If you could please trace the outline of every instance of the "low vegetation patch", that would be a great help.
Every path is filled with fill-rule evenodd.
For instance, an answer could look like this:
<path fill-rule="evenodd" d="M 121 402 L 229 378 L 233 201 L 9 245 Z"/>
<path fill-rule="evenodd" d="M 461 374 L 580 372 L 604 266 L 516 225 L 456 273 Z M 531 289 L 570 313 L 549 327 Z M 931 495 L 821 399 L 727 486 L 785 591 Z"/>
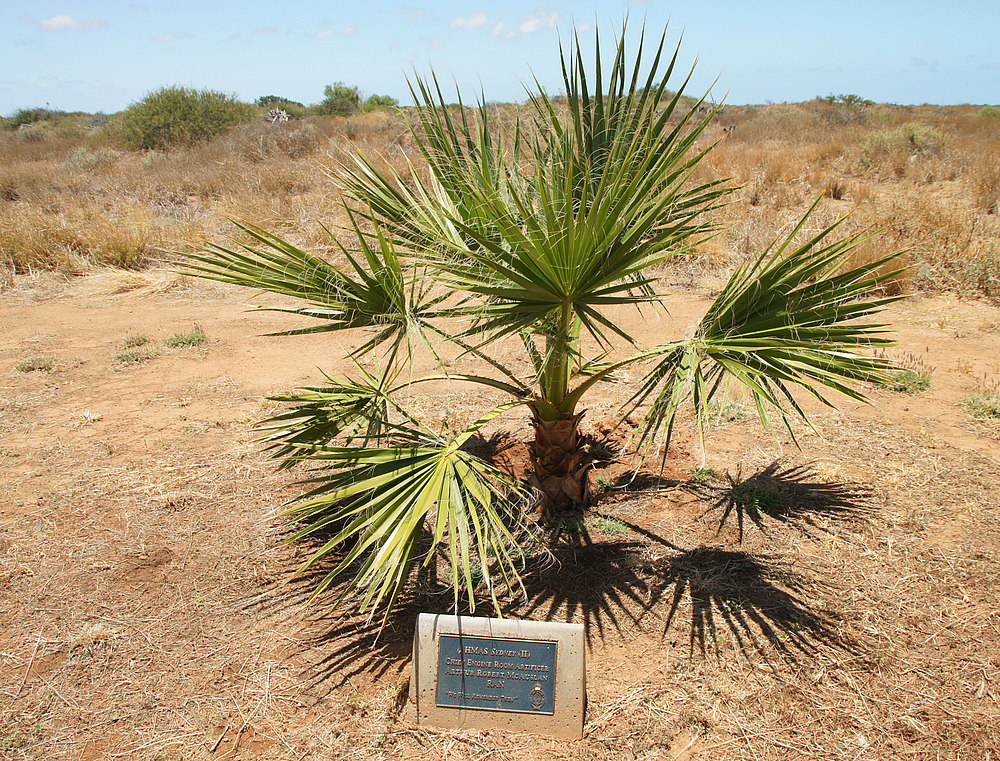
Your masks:
<path fill-rule="evenodd" d="M 157 352 L 146 349 L 140 347 L 126 350 L 118 353 L 113 357 L 112 365 L 115 370 L 119 370 L 142 364 L 147 361 L 157 356 Z"/>
<path fill-rule="evenodd" d="M 631 530 L 627 523 L 617 518 L 601 515 L 593 515 L 589 521 L 593 529 L 604 534 L 615 536 L 620 536 L 629 533 Z"/>
<path fill-rule="evenodd" d="M 136 334 L 134 335 L 130 335 L 123 339 L 122 344 L 123 348 L 128 349 L 133 349 L 147 345 L 151 340 L 144 334 Z"/>
<path fill-rule="evenodd" d="M 972 417 L 982 419 L 1000 420 L 1000 383 L 995 383 L 984 386 L 963 399 L 960 403 L 961 407 Z"/>
<path fill-rule="evenodd" d="M 199 326 L 189 331 L 180 331 L 164 339 L 163 344 L 169 348 L 185 348 L 198 346 L 206 343 L 208 339 L 203 330 Z"/>
<path fill-rule="evenodd" d="M 934 369 L 925 359 L 908 351 L 896 362 L 898 369 L 890 373 L 890 378 L 885 384 L 886 388 L 899 393 L 916 394 L 926 391 L 931 387 L 931 382 Z"/>
<path fill-rule="evenodd" d="M 16 371 L 25 373 L 32 372 L 50 372 L 57 369 L 57 361 L 55 357 L 48 355 L 39 355 L 18 362 L 15 366 Z"/>

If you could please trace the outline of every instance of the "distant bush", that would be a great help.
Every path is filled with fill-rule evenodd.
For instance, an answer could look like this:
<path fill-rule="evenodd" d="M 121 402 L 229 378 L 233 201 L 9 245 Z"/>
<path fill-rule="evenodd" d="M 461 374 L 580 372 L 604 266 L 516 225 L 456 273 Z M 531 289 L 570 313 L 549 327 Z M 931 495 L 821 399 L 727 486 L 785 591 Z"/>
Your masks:
<path fill-rule="evenodd" d="M 893 129 L 880 130 L 866 137 L 862 143 L 863 161 L 869 167 L 887 158 L 906 156 L 937 156 L 942 155 L 946 141 L 946 135 L 937 129 L 917 123 L 910 122 Z"/>
<path fill-rule="evenodd" d="M 258 107 L 268 108 L 281 107 L 285 105 L 296 105 L 304 108 L 304 104 L 284 97 L 273 95 L 259 96 L 254 102 Z"/>
<path fill-rule="evenodd" d="M 978 115 L 982 118 L 987 119 L 1000 119 L 1000 107 L 996 106 L 985 106 L 978 111 Z"/>
<path fill-rule="evenodd" d="M 307 114 L 307 107 L 300 102 L 274 95 L 266 95 L 258 98 L 253 102 L 256 106 L 267 109 L 277 108 L 286 112 L 290 116 L 300 118 Z"/>
<path fill-rule="evenodd" d="M 328 116 L 332 115 L 347 116 L 359 110 L 360 104 L 360 94 L 357 86 L 349 86 L 341 82 L 337 82 L 332 85 L 327 85 L 324 90 L 324 99 L 314 109 L 316 114 Z"/>
<path fill-rule="evenodd" d="M 63 114 L 61 111 L 56 111 L 46 108 L 23 108 L 16 111 L 9 117 L 3 120 L 3 126 L 8 129 L 12 130 L 17 129 L 21 126 L 27 124 L 33 124 L 52 119 Z"/>
<path fill-rule="evenodd" d="M 398 107 L 398 100 L 388 95 L 383 95 L 373 94 L 364 101 L 360 108 L 361 111 L 366 112 L 382 109 L 393 108 Z"/>
<path fill-rule="evenodd" d="M 225 132 L 236 125 L 253 119 L 258 112 L 252 105 L 238 101 L 235 97 L 214 91 L 179 87 L 165 87 L 150 94 L 118 115 L 115 128 L 120 137 L 131 147 L 145 149 L 161 149 L 174 145 L 191 144 L 208 140 Z"/>
<path fill-rule="evenodd" d="M 839 95 L 830 94 L 824 97 L 818 95 L 816 100 L 832 105 L 836 104 L 840 104 L 851 107 L 858 106 L 872 106 L 874 101 L 864 98 L 858 94 L 850 93 L 848 94 L 837 94 Z"/>

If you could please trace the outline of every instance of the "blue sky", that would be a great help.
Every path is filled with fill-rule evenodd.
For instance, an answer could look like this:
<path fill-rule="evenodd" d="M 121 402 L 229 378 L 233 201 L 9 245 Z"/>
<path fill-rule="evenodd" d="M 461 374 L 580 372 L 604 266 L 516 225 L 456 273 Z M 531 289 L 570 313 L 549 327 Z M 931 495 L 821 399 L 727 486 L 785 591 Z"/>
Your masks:
<path fill-rule="evenodd" d="M 523 100 L 523 82 L 535 75 L 552 93 L 559 90 L 557 43 L 577 27 L 584 45 L 592 44 L 595 26 L 611 33 L 628 14 L 633 32 L 643 24 L 658 34 L 668 22 L 671 45 L 683 32 L 682 59 L 688 65 L 699 59 L 693 89 L 704 91 L 718 78 L 712 94 L 733 104 L 805 100 L 830 93 L 856 93 L 882 103 L 1000 103 L 1000 2 L 993 0 L 888 2 L 884 0 L 817 2 L 781 0 L 693 1 L 618 0 L 548 3 L 544 0 L 363 2 L 219 0 L 156 2 L 5 0 L 0 5 L 0 114 L 48 103 L 57 109 L 114 112 L 161 86 L 176 84 L 224 91 L 248 100 L 271 93 L 308 103 L 321 100 L 324 84 L 340 81 L 359 86 L 365 93 L 390 94 L 408 103 L 407 74 L 434 70 L 445 83 L 457 82 L 470 101 L 483 89 L 488 100 Z"/>

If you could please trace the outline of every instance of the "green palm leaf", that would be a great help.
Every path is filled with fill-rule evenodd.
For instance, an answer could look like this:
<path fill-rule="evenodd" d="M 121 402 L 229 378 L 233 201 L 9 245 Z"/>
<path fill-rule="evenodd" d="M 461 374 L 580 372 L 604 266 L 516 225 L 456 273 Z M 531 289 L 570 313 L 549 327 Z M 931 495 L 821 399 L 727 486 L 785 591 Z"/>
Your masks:
<path fill-rule="evenodd" d="M 516 404 L 510 403 L 497 407 L 452 440 L 434 436 L 418 426 L 396 425 L 392 446 L 372 447 L 319 446 L 304 451 L 300 458 L 321 467 L 320 474 L 308 482 L 316 485 L 285 513 L 291 521 L 303 525 L 289 538 L 291 542 L 330 528 L 334 535 L 315 551 L 299 571 L 305 571 L 334 554 L 338 564 L 326 574 L 314 593 L 321 593 L 342 576 L 347 579 L 341 598 L 356 591 L 362 591 L 361 609 L 391 608 L 417 561 L 436 562 L 433 551 L 420 558 L 419 549 L 425 527 L 429 530 L 431 546 L 445 548 L 449 563 L 449 577 L 456 601 L 464 594 L 475 607 L 476 578 L 483 579 L 494 605 L 498 606 L 493 578 L 498 575 L 511 587 L 519 581 L 516 564 L 519 553 L 515 533 L 526 531 L 514 502 L 518 486 L 506 475 L 461 447 L 489 421 Z"/>
<path fill-rule="evenodd" d="M 275 235 L 249 224 L 237 224 L 238 228 L 258 242 L 259 246 L 244 245 L 237 249 L 213 245 L 200 252 L 185 255 L 184 271 L 202 277 L 309 301 L 309 306 L 277 306 L 257 307 L 262 311 L 276 311 L 320 320 L 322 324 L 279 332 L 272 335 L 297 335 L 357 328 L 375 328 L 375 334 L 353 352 L 351 356 L 363 356 L 378 346 L 387 344 L 390 362 L 404 346 L 410 356 L 417 342 L 434 351 L 426 333 L 427 321 L 443 298 L 429 294 L 429 281 L 405 267 L 395 246 L 378 228 L 371 234 L 362 231 L 356 218 L 351 214 L 349 228 L 358 242 L 359 251 L 348 250 L 331 233 L 330 238 L 340 250 L 353 271 L 342 270 L 326 260 L 308 253 Z"/>
<path fill-rule="evenodd" d="M 709 400 L 731 380 L 749 390 L 763 424 L 770 425 L 770 412 L 776 412 L 790 432 L 790 413 L 808 422 L 808 418 L 792 391 L 800 389 L 829 406 L 828 391 L 835 391 L 857 400 L 866 400 L 858 384 L 887 381 L 893 365 L 887 359 L 864 351 L 893 344 L 884 334 L 886 326 L 865 319 L 902 296 L 884 296 L 882 285 L 901 272 L 885 269 L 897 255 L 855 268 L 843 268 L 848 254 L 865 239 L 859 235 L 828 241 L 843 219 L 789 252 L 808 217 L 808 213 L 786 240 L 736 270 L 690 339 L 644 352 L 639 358 L 661 355 L 632 400 L 637 405 L 652 398 L 642 435 L 645 441 L 662 432 L 668 441 L 681 403 L 692 400 L 699 430 L 703 430 Z"/>

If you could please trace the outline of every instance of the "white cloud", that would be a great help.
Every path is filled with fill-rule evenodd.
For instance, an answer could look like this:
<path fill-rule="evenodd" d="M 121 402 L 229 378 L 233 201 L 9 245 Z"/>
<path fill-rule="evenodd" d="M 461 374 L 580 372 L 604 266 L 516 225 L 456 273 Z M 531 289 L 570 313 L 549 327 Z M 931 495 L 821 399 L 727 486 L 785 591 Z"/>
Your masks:
<path fill-rule="evenodd" d="M 488 15 L 482 11 L 478 11 L 467 17 L 457 16 L 453 18 L 449 25 L 451 29 L 473 29 L 481 27 L 487 24 L 490 20 Z"/>
<path fill-rule="evenodd" d="M 428 52 L 434 52 L 441 49 L 441 43 L 435 38 L 428 36 L 419 36 L 419 41 L 425 45 Z"/>
<path fill-rule="evenodd" d="M 265 27 L 255 30 L 255 34 L 260 35 L 269 36 L 276 35 L 278 31 L 276 27 L 272 26 L 270 27 Z"/>
<path fill-rule="evenodd" d="M 426 9 L 404 5 L 394 10 L 394 13 L 402 14 L 408 16 L 411 22 L 416 22 L 424 18 L 427 14 Z"/>
<path fill-rule="evenodd" d="M 575 26 L 575 31 L 579 34 L 585 34 L 593 30 L 592 24 L 588 23 L 583 23 Z"/>
<path fill-rule="evenodd" d="M 59 14 L 43 20 L 38 24 L 44 31 L 62 31 L 75 30 L 86 31 L 107 28 L 107 22 L 103 20 L 92 17 L 84 21 L 68 14 Z"/>
<path fill-rule="evenodd" d="M 167 32 L 156 35 L 150 38 L 152 41 L 165 43 L 168 42 L 183 38 L 192 38 L 192 34 L 175 31 L 173 32 Z"/>
<path fill-rule="evenodd" d="M 558 11 L 553 10 L 551 11 L 541 10 L 535 13 L 522 16 L 518 27 L 518 31 L 524 34 L 532 33 L 546 29 L 555 29 L 558 21 Z"/>
<path fill-rule="evenodd" d="M 314 34 L 313 37 L 320 39 L 324 39 L 336 36 L 350 36 L 356 33 L 356 28 L 352 26 L 346 26 L 341 30 L 330 28 L 324 29 Z"/>
<path fill-rule="evenodd" d="M 504 22 L 501 21 L 496 23 L 493 27 L 491 31 L 494 36 L 499 36 L 502 32 L 504 30 L 505 26 Z"/>

